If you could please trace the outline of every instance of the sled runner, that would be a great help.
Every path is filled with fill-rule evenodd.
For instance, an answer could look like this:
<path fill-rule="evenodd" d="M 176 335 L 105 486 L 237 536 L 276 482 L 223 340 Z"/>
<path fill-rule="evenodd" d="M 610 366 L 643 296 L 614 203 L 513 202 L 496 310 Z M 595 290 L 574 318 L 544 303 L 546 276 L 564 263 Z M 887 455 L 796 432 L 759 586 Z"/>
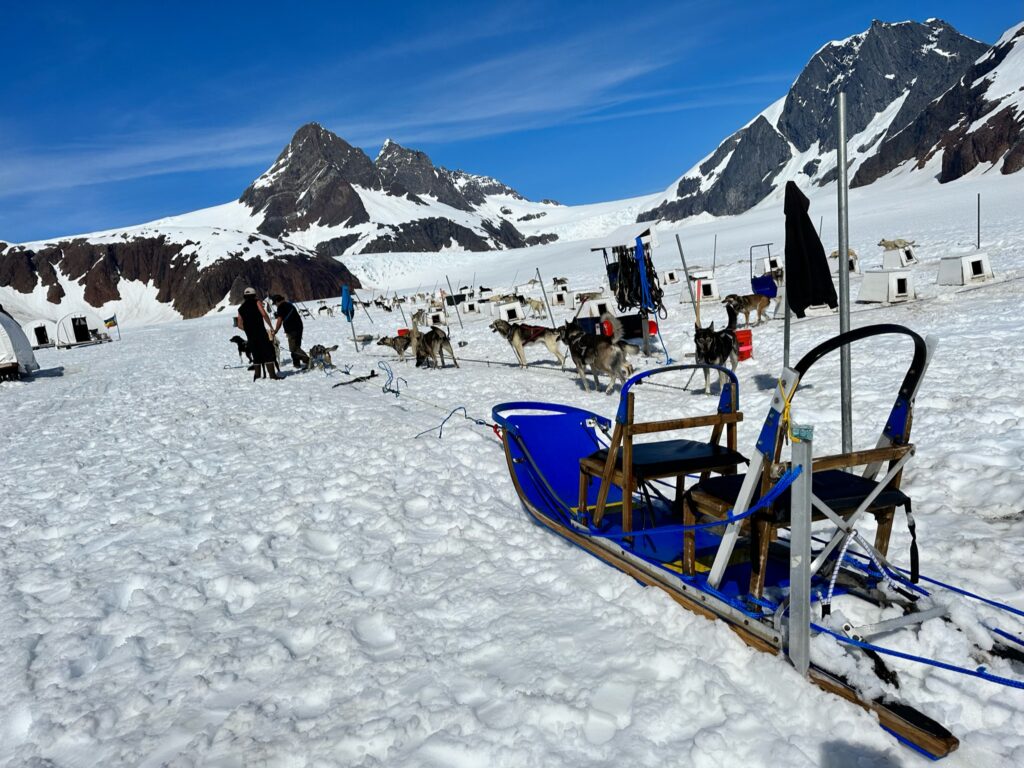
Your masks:
<path fill-rule="evenodd" d="M 929 347 L 917 333 L 898 325 L 877 325 L 851 331 L 817 346 L 783 374 L 746 470 L 744 457 L 735 451 L 735 428 L 740 419 L 737 379 L 729 370 L 715 414 L 650 422 L 635 421 L 636 390 L 649 390 L 659 375 L 706 366 L 676 365 L 637 374 L 623 386 L 615 422 L 582 408 L 538 402 L 509 402 L 494 407 L 512 480 L 523 505 L 535 521 L 646 585 L 659 587 L 686 609 L 724 622 L 748 644 L 765 652 L 788 653 L 811 682 L 876 714 L 882 726 L 906 744 L 936 759 L 956 750 L 959 740 L 946 728 L 902 699 L 899 671 L 890 667 L 889 657 L 934 666 L 1022 689 L 1024 683 L 977 667 L 977 658 L 1002 657 L 1024 662 L 1021 630 L 984 626 L 993 643 L 957 666 L 875 644 L 876 638 L 915 631 L 928 620 L 952 623 L 945 605 L 929 591 L 938 586 L 964 598 L 983 600 L 986 611 L 1000 610 L 1012 622 L 1024 612 L 919 576 L 911 499 L 900 487 L 903 470 L 915 451 L 909 440 L 915 396 L 928 363 Z M 790 407 L 801 379 L 816 361 L 852 343 L 893 337 L 911 340 L 914 351 L 879 441 L 871 448 L 810 459 L 813 441 L 806 440 L 803 467 L 782 458 L 784 443 L 791 436 Z M 793 655 L 802 635 L 818 647 L 835 642 L 856 661 L 854 672 L 844 675 Z M 913 539 L 910 571 L 895 568 L 886 559 L 895 509 L 904 509 Z M 798 550 L 797 521 L 809 537 L 812 517 L 818 533 L 833 529 L 807 558 L 790 557 Z M 634 437 L 711 426 L 709 438 L 634 442 Z M 878 521 L 872 545 L 856 529 L 866 515 Z M 668 478 L 676 478 L 672 494 L 659 490 Z M 792 485 L 803 470 L 807 472 L 799 488 L 805 503 Z M 799 572 L 810 588 L 797 590 Z"/>

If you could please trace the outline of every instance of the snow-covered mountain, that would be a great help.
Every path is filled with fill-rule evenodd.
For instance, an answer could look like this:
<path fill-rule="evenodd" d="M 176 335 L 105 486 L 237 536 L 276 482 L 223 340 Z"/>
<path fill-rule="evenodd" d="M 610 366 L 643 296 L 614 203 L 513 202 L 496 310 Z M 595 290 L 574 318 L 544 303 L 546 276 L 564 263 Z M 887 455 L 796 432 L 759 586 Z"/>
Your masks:
<path fill-rule="evenodd" d="M 516 220 L 539 218 L 558 205 L 551 201 L 533 203 L 508 186 L 492 178 L 434 166 L 427 154 L 387 140 L 375 160 L 317 123 L 301 126 L 272 166 L 245 191 L 238 202 L 256 218 L 258 231 L 298 242 L 325 255 L 404 251 L 422 252 L 446 249 L 481 251 L 514 248 L 555 239 L 549 232 L 526 237 L 516 226 Z"/>
<path fill-rule="evenodd" d="M 1024 169 L 1024 21 L 1006 32 L 999 41 L 969 68 L 952 87 L 926 106 L 911 123 L 901 130 L 887 135 L 875 154 L 862 164 L 851 181 L 852 187 L 868 184 L 900 167 L 921 168 L 937 157 L 942 158 L 937 178 L 942 182 L 954 180 L 978 167 L 997 168 L 1005 175 Z"/>
<path fill-rule="evenodd" d="M 953 86 L 973 63 L 988 50 L 988 45 L 964 36 L 943 21 L 931 19 L 926 22 L 873 23 L 868 30 L 844 40 L 827 43 L 815 53 L 791 87 L 788 93 L 719 145 L 717 149 L 679 178 L 656 205 L 641 213 L 640 220 L 678 220 L 704 212 L 717 216 L 738 214 L 750 208 L 790 180 L 822 186 L 836 179 L 837 115 L 836 104 L 840 90 L 847 93 L 847 124 L 850 172 L 855 174 L 863 164 L 880 153 L 882 145 L 915 122 L 929 105 Z"/>

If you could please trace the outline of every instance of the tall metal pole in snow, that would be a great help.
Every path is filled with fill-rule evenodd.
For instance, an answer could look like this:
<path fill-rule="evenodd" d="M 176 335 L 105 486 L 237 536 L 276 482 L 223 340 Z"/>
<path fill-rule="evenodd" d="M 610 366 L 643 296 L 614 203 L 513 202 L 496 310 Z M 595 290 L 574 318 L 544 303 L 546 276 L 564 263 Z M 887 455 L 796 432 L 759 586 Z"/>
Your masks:
<path fill-rule="evenodd" d="M 794 439 L 792 450 L 793 466 L 802 470 L 792 485 L 790 552 L 790 596 L 788 630 L 788 654 L 794 666 L 801 675 L 807 676 L 809 667 L 810 641 L 810 596 L 811 534 L 812 503 L 811 498 L 811 472 L 813 427 L 792 425 Z"/>
<path fill-rule="evenodd" d="M 977 231 L 976 248 L 980 251 L 980 232 L 981 228 L 980 224 L 981 210 L 981 195 L 980 191 L 977 195 Z"/>
<path fill-rule="evenodd" d="M 848 183 L 847 160 L 846 101 L 845 92 L 839 92 L 838 97 L 838 133 L 837 160 L 839 174 L 837 191 L 838 207 L 839 257 L 838 263 L 840 334 L 850 331 L 849 295 Z M 850 345 L 844 345 L 841 349 L 841 405 L 842 449 L 844 453 L 852 452 L 852 408 L 851 395 L 852 391 Z"/>

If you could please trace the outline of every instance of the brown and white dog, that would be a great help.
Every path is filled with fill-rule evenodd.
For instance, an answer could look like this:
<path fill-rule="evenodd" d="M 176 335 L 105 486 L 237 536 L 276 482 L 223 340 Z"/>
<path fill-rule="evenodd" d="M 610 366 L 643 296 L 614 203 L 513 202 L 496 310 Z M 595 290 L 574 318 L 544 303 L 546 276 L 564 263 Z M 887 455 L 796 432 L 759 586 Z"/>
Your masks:
<path fill-rule="evenodd" d="M 723 299 L 722 303 L 733 308 L 737 314 L 743 313 L 745 317 L 745 325 L 749 327 L 750 323 L 749 316 L 751 312 L 757 312 L 757 325 L 761 324 L 762 320 L 766 318 L 766 314 L 770 304 L 770 299 L 765 296 L 758 294 L 739 295 L 735 294 L 730 294 Z"/>
<path fill-rule="evenodd" d="M 398 355 L 400 362 L 404 362 L 405 353 L 410 347 L 412 343 L 412 336 L 405 336 L 383 337 L 377 341 L 377 345 L 389 347 L 393 349 Z"/>
<path fill-rule="evenodd" d="M 557 359 L 564 369 L 565 355 L 558 349 L 559 332 L 551 328 L 523 323 L 517 324 L 498 319 L 489 324 L 490 329 L 504 338 L 513 349 L 520 367 L 525 369 L 527 365 L 524 349 L 526 345 L 542 342 Z"/>

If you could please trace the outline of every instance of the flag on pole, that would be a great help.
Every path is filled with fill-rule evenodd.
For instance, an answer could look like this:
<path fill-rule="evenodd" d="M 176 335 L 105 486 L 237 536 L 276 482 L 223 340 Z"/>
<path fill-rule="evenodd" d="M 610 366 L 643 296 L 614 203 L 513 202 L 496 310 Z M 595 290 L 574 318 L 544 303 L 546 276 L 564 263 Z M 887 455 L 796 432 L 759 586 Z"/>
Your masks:
<path fill-rule="evenodd" d="M 342 286 L 341 311 L 350 323 L 353 323 L 355 311 L 354 304 L 348 284 Z"/>
<path fill-rule="evenodd" d="M 108 318 L 103 321 L 106 328 L 111 328 L 119 325 L 118 324 L 116 314 L 109 318 Z"/>

